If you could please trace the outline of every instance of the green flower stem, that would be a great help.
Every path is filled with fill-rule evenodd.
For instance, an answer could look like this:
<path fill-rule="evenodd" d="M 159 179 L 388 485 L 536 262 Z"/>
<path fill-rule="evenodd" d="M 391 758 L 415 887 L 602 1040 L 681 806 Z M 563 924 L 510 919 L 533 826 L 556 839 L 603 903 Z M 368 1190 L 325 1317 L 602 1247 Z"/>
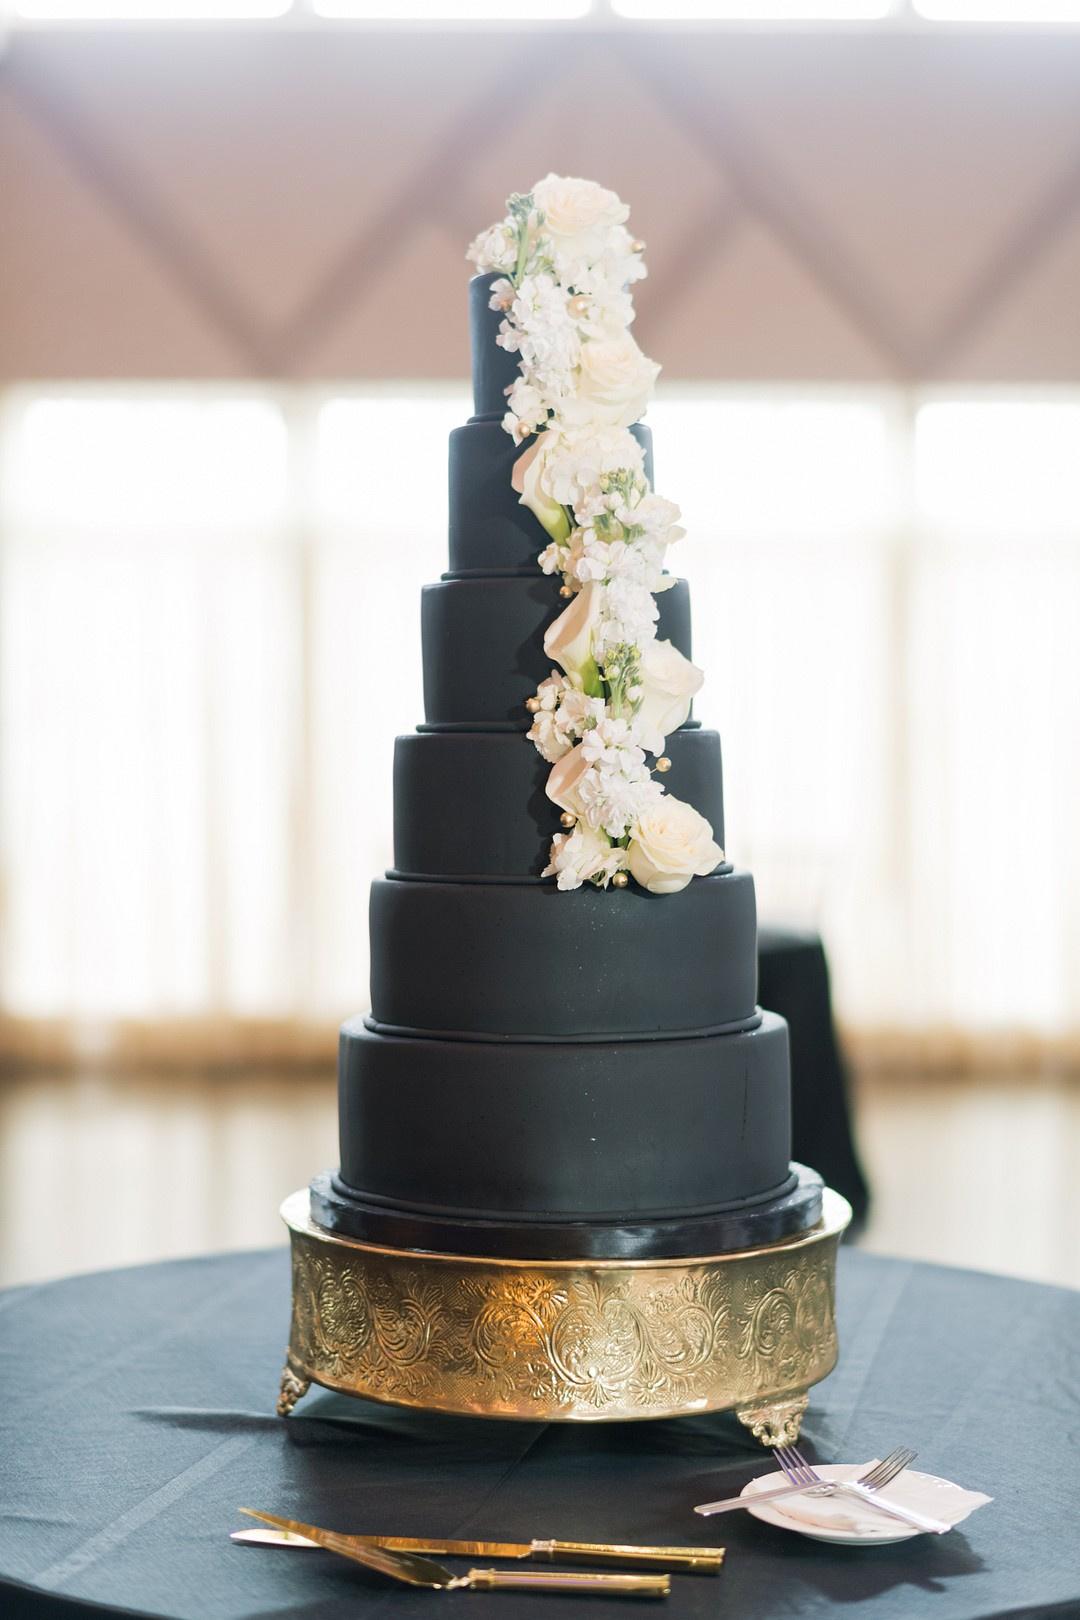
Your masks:
<path fill-rule="evenodd" d="M 582 667 L 580 672 L 583 690 L 587 696 L 602 698 L 606 697 L 605 684 L 595 659 L 590 657 Z"/>

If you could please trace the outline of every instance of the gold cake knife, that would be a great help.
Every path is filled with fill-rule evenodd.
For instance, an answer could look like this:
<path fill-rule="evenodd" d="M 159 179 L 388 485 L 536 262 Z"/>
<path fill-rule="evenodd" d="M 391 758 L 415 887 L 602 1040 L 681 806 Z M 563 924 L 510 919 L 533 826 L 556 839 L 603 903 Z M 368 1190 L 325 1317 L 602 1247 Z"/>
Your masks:
<path fill-rule="evenodd" d="M 473 1569 L 457 1577 L 443 1566 L 413 1551 L 393 1550 L 358 1538 L 242 1507 L 244 1513 L 379 1572 L 405 1584 L 440 1590 L 468 1588 L 475 1590 L 529 1590 L 562 1593 L 573 1592 L 645 1598 L 663 1598 L 670 1594 L 670 1575 L 627 1572 L 584 1572 L 560 1570 L 531 1572 L 521 1570 Z"/>
<path fill-rule="evenodd" d="M 524 1543 L 427 1537 L 403 1537 L 355 1535 L 344 1538 L 364 1546 L 396 1551 L 439 1554 L 447 1556 L 546 1561 L 564 1560 L 571 1563 L 612 1564 L 642 1568 L 674 1569 L 681 1573 L 716 1574 L 725 1556 L 725 1548 L 703 1547 L 666 1547 L 572 1542 L 542 1539 Z M 283 1547 L 315 1548 L 320 1543 L 293 1530 L 275 1529 L 251 1529 L 231 1532 L 231 1539 L 242 1543 Z"/>

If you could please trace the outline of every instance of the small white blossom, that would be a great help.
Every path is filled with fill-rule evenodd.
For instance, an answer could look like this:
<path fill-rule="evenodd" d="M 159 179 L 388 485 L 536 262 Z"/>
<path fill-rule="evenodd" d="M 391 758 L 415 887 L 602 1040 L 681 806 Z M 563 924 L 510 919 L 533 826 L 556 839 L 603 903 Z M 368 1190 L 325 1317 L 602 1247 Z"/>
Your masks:
<path fill-rule="evenodd" d="M 568 565 L 568 560 L 570 556 L 570 548 L 561 542 L 552 542 L 537 556 L 537 561 L 543 572 L 548 575 L 565 572 Z"/>
<path fill-rule="evenodd" d="M 604 699 L 586 695 L 572 678 L 553 670 L 550 676 L 537 687 L 536 698 L 539 704 L 527 735 L 545 759 L 553 763 L 564 757 L 587 730 L 603 720 L 606 710 Z"/>
<path fill-rule="evenodd" d="M 624 849 L 612 843 L 606 835 L 586 826 L 578 825 L 571 834 L 556 834 L 550 850 L 550 863 L 543 871 L 543 876 L 556 876 L 558 889 L 566 891 L 577 889 L 587 880 L 606 888 L 613 873 L 626 867 L 626 853 Z"/>
<path fill-rule="evenodd" d="M 467 250 L 466 257 L 474 263 L 479 273 L 487 273 L 495 270 L 508 271 L 514 268 L 518 250 L 517 237 L 510 221 L 504 220 L 476 237 Z"/>

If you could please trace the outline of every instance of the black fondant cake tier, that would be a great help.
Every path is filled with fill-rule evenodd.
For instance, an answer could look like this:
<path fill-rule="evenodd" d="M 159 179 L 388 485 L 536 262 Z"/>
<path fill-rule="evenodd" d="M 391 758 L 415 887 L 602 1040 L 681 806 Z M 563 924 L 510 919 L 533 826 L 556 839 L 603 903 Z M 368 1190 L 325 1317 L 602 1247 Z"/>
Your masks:
<path fill-rule="evenodd" d="M 756 1009 L 756 922 L 752 879 L 725 866 L 672 895 L 654 896 L 635 886 L 563 893 L 539 877 L 560 818 L 544 792 L 549 767 L 528 740 L 525 701 L 553 667 L 543 648 L 544 633 L 564 604 L 535 563 L 548 538 L 510 486 L 514 459 L 521 452 L 500 425 L 518 359 L 494 343 L 501 315 L 487 308 L 491 277 L 479 277 L 470 289 L 476 417 L 450 437 L 450 573 L 422 594 L 425 726 L 395 745 L 395 871 L 371 888 L 372 1016 L 344 1026 L 339 1065 L 341 1172 L 312 1183 L 312 1213 L 324 1227 L 374 1243 L 513 1258 L 642 1258 L 714 1254 L 781 1239 L 815 1224 L 821 1213 L 820 1178 L 790 1164 L 788 1045 L 784 1021 Z M 724 841 L 720 738 L 693 723 L 668 736 L 666 787 L 704 814 Z M 659 636 L 691 655 L 689 590 L 680 582 L 658 596 Z M 648 430 L 638 426 L 637 438 L 652 459 Z"/>
<path fill-rule="evenodd" d="M 675 895 L 655 896 L 635 887 L 607 893 L 588 886 L 568 895 L 549 884 L 381 880 L 371 888 L 371 1014 L 381 1027 L 458 1036 L 484 1035 L 494 1039 L 645 1036 L 715 1031 L 747 1019 L 755 1010 L 757 965 L 754 887 L 749 873 L 728 871 L 697 880 Z"/>
<path fill-rule="evenodd" d="M 423 732 L 397 738 L 394 761 L 394 875 L 516 878 L 538 875 L 547 863 L 551 839 L 559 830 L 559 809 L 546 797 L 545 786 L 551 767 L 522 736 L 519 729 Z M 690 726 L 670 735 L 665 750 L 672 763 L 665 781 L 672 792 L 695 806 L 711 821 L 717 842 L 723 846 L 723 805 L 720 742 L 717 732 Z"/>
<path fill-rule="evenodd" d="M 658 1219 L 688 1216 L 775 1191 L 787 1178 L 790 1153 L 787 1028 L 776 1015 L 754 1012 L 755 1026 L 724 1036 L 679 1040 L 499 1044 L 388 1036 L 355 1019 L 341 1031 L 339 1111 L 343 1182 L 368 1201 L 386 1201 L 442 1217 L 467 1210 L 472 1217 L 609 1219 L 632 1215 Z"/>
<path fill-rule="evenodd" d="M 509 437 L 497 419 L 475 419 L 451 432 L 449 446 L 449 566 L 451 572 L 475 573 L 519 568 L 535 577 L 537 573 L 536 557 L 548 540 L 533 514 L 521 504 L 511 482 L 514 461 L 525 450 Z M 652 442 L 650 430 L 642 423 L 632 430 L 645 451 L 645 473 L 652 482 Z"/>
<path fill-rule="evenodd" d="M 482 724 L 496 721 L 520 723 L 526 715 L 525 702 L 553 669 L 553 660 L 543 651 L 544 632 L 564 604 L 559 601 L 557 583 L 534 568 L 529 576 L 492 576 L 442 581 L 423 588 L 421 612 L 425 717 L 429 724 Z M 681 579 L 660 595 L 658 633 L 689 657 L 691 650 L 689 589 Z"/>
<path fill-rule="evenodd" d="M 497 273 L 487 273 L 472 278 L 469 284 L 469 319 L 474 407 L 476 416 L 493 416 L 500 420 L 507 407 L 506 394 L 519 375 L 519 356 L 505 348 L 497 341 L 504 312 L 490 307 L 492 285 L 500 278 Z"/>

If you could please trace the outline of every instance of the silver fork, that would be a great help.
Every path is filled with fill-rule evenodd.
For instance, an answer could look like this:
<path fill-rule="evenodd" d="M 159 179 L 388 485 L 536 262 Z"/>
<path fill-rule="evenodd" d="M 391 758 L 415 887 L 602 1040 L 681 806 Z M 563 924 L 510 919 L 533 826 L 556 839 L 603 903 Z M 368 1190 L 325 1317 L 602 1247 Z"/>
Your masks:
<path fill-rule="evenodd" d="M 875 1507 L 880 1511 L 926 1533 L 945 1534 L 954 1527 L 943 1521 L 927 1517 L 914 1511 L 883 1500 L 876 1493 L 881 1487 L 881 1481 L 869 1485 L 865 1478 L 854 1481 L 826 1481 L 803 1456 L 796 1446 L 778 1446 L 774 1452 L 782 1469 L 793 1484 L 807 1490 L 820 1486 L 834 1485 L 836 1494 L 853 1496 Z"/>
<path fill-rule="evenodd" d="M 693 1510 L 703 1516 L 710 1516 L 799 1494 L 833 1495 L 837 1487 L 831 1481 L 822 1481 L 819 1485 L 794 1483 L 749 1495 L 742 1495 L 699 1505 Z M 859 1483 L 878 1490 L 893 1479 L 915 1459 L 916 1453 L 908 1448 L 896 1448 L 860 1478 Z"/>

